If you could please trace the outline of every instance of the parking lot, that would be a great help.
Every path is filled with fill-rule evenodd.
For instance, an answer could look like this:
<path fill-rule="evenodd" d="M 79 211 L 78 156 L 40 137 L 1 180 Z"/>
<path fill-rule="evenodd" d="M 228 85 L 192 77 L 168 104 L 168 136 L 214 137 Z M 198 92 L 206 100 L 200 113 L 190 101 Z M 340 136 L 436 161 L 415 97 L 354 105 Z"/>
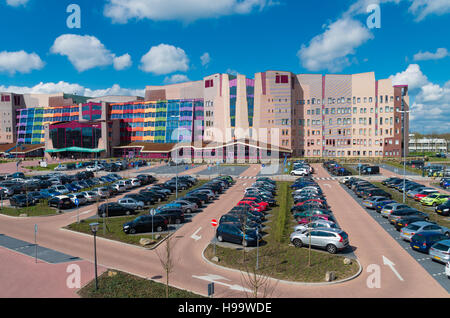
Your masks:
<path fill-rule="evenodd" d="M 363 199 L 359 198 L 355 193 L 342 184 L 339 184 L 373 219 L 375 221 L 394 239 L 396 240 L 398 244 L 422 266 L 442 287 L 450 293 L 450 281 L 445 274 L 445 265 L 432 261 L 428 254 L 420 253 L 422 252 L 415 251 L 411 248 L 409 243 L 400 238 L 400 233 L 396 231 L 395 227 L 385 218 L 378 213 L 374 210 L 368 209 L 364 207 L 363 202 L 362 204 Z M 430 213 L 433 213 L 433 209 L 430 207 Z"/>
<path fill-rule="evenodd" d="M 250 166 L 227 166 L 219 165 L 221 166 L 213 165 L 209 165 L 207 168 L 205 165 L 205 169 L 197 173 L 198 175 L 202 176 L 221 175 L 238 176 L 245 172 L 249 167 Z"/>
<path fill-rule="evenodd" d="M 198 165 L 186 164 L 182 164 L 184 165 L 172 166 L 167 165 L 163 165 L 156 167 L 155 167 L 142 171 L 143 173 L 162 174 L 160 175 L 170 174 L 174 174 L 184 172 L 198 167 Z"/>

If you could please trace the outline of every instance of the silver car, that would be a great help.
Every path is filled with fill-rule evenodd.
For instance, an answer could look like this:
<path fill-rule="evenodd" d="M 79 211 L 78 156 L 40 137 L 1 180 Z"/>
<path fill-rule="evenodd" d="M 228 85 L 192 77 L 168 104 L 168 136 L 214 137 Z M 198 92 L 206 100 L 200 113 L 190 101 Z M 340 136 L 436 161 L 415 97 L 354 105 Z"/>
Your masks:
<path fill-rule="evenodd" d="M 86 191 L 84 192 L 80 192 L 88 201 L 90 203 L 96 202 L 101 200 L 101 197 L 96 192 L 92 191 Z"/>
<path fill-rule="evenodd" d="M 88 202 L 87 198 L 83 195 L 79 193 L 74 193 L 76 194 L 68 194 L 67 197 L 69 197 L 74 204 L 76 204 L 76 199 L 78 199 L 78 206 L 81 206 L 87 204 Z"/>
<path fill-rule="evenodd" d="M 341 250 L 346 249 L 349 245 L 349 241 L 347 233 L 340 229 L 335 229 L 331 228 L 327 229 L 322 228 L 316 229 L 310 232 L 307 231 L 303 233 L 299 232 L 295 232 L 290 235 L 290 240 L 294 246 L 298 247 L 309 246 L 311 241 L 311 246 L 319 248 L 326 249 L 329 253 L 334 254 Z"/>
<path fill-rule="evenodd" d="M 368 198 L 364 200 L 363 201 L 362 203 L 366 208 L 370 209 L 374 209 L 377 204 L 378 203 L 382 201 L 387 200 L 387 198 L 385 197 L 380 196 L 376 196 L 374 197 Z"/>
<path fill-rule="evenodd" d="M 391 213 L 398 210 L 403 209 L 410 208 L 408 205 L 400 203 L 390 203 L 386 205 L 385 205 L 381 211 L 381 215 L 386 218 L 388 218 Z"/>
<path fill-rule="evenodd" d="M 309 229 L 326 228 L 333 228 L 337 229 L 339 228 L 336 223 L 332 222 L 333 221 L 321 220 L 317 220 L 307 224 L 300 224 L 294 227 L 294 231 L 298 231 L 303 232 Z"/>
<path fill-rule="evenodd" d="M 65 186 L 61 185 L 55 185 L 51 187 L 51 188 L 60 193 L 63 195 L 69 194 L 70 192 Z"/>
<path fill-rule="evenodd" d="M 117 201 L 118 203 L 119 204 L 128 208 L 134 209 L 135 210 L 144 209 L 144 202 L 136 200 L 132 198 L 122 198 Z"/>
<path fill-rule="evenodd" d="M 402 228 L 400 232 L 400 236 L 403 240 L 410 241 L 411 241 L 412 236 L 419 232 L 424 231 L 434 232 L 442 234 L 446 234 L 446 233 L 443 228 L 442 228 L 438 225 L 437 224 L 424 221 L 418 221 L 420 222 L 415 222 L 410 224 L 406 227 Z"/>
<path fill-rule="evenodd" d="M 176 200 L 171 203 L 176 204 L 177 204 L 181 205 L 181 209 L 182 209 L 184 213 L 188 213 L 196 212 L 198 209 L 198 205 L 193 202 L 188 201 L 184 200 Z"/>
<path fill-rule="evenodd" d="M 449 266 L 450 258 L 450 240 L 444 240 L 434 244 L 429 250 L 429 254 L 432 260 L 435 260 L 440 262 L 447 263 L 446 272 L 446 276 L 450 276 Z"/>

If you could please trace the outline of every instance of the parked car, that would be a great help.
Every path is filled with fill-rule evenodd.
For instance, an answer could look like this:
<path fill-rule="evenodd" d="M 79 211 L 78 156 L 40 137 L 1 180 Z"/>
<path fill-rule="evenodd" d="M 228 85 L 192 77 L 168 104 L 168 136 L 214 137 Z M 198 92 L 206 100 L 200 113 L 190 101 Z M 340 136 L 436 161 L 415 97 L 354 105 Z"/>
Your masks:
<path fill-rule="evenodd" d="M 168 224 L 180 224 L 185 222 L 185 218 L 183 210 L 179 208 L 166 208 L 162 207 L 155 210 L 155 215 L 164 217 L 167 220 Z"/>
<path fill-rule="evenodd" d="M 305 224 L 300 224 L 294 227 L 294 231 L 298 231 L 303 232 L 309 230 L 307 229 L 327 228 L 339 228 L 335 222 L 324 220 L 316 220 L 312 222 Z"/>
<path fill-rule="evenodd" d="M 122 205 L 114 202 L 109 202 L 111 203 L 107 203 L 100 205 L 97 212 L 98 216 L 103 217 L 103 213 L 107 217 L 115 216 L 119 216 L 135 214 L 135 210 L 131 208 Z"/>
<path fill-rule="evenodd" d="M 393 203 L 385 205 L 381 211 L 381 215 L 386 218 L 388 218 L 391 213 L 398 210 L 403 209 L 410 208 L 408 205 L 400 203 Z"/>
<path fill-rule="evenodd" d="M 391 213 L 388 217 L 389 222 L 395 225 L 399 219 L 400 220 L 402 217 L 411 216 L 417 216 L 427 221 L 429 220 L 429 216 L 428 214 L 412 208 L 407 208 L 403 209 L 397 210 Z"/>
<path fill-rule="evenodd" d="M 48 201 L 48 205 L 51 207 L 54 207 L 58 209 L 71 209 L 75 207 L 75 205 L 72 201 L 68 196 L 60 195 L 62 196 L 56 196 L 52 198 Z"/>
<path fill-rule="evenodd" d="M 450 260 L 450 240 L 449 239 L 433 244 L 429 250 L 429 254 L 432 260 L 444 263 L 448 263 Z"/>
<path fill-rule="evenodd" d="M 450 214 L 450 199 L 443 204 L 440 205 L 435 208 L 435 212 L 443 216 L 449 216 Z"/>
<path fill-rule="evenodd" d="M 145 206 L 143 201 L 139 201 L 135 199 L 129 197 L 125 197 L 125 198 L 120 199 L 116 202 L 119 204 L 131 209 L 135 210 L 139 210 L 144 209 L 144 205 Z"/>
<path fill-rule="evenodd" d="M 295 247 L 300 248 L 304 246 L 309 246 L 311 241 L 311 246 L 318 248 L 325 249 L 331 254 L 336 254 L 337 252 L 346 248 L 349 246 L 349 241 L 347 233 L 340 229 L 324 229 L 316 229 L 310 232 L 293 232 L 290 237 L 290 241 Z"/>
<path fill-rule="evenodd" d="M 258 236 L 256 230 L 247 230 L 244 232 L 242 228 L 240 228 L 237 224 L 233 223 L 223 223 L 218 226 L 216 233 L 216 237 L 219 242 L 229 242 L 238 244 L 242 244 L 244 247 L 257 245 L 255 244 L 262 239 L 262 235 L 258 232 Z"/>
<path fill-rule="evenodd" d="M 32 206 L 36 204 L 36 200 L 32 197 L 28 195 L 28 196 L 24 194 L 20 194 L 10 197 L 9 202 L 10 200 L 10 205 L 16 207 L 25 207 Z"/>
<path fill-rule="evenodd" d="M 420 201 L 421 204 L 427 206 L 433 206 L 435 207 L 439 205 L 443 204 L 449 200 L 450 196 L 450 195 L 447 194 L 433 193 L 422 199 Z"/>
<path fill-rule="evenodd" d="M 125 223 L 123 226 L 123 230 L 125 234 L 145 233 L 154 231 L 159 232 L 166 231 L 168 228 L 168 221 L 164 217 L 156 215 L 155 216 L 147 215 L 141 215 L 134 220 L 130 222 Z"/>
<path fill-rule="evenodd" d="M 433 232 L 441 234 L 447 234 L 440 226 L 434 223 L 432 223 L 424 221 L 418 221 L 420 222 L 415 222 L 410 224 L 406 227 L 402 228 L 400 232 L 400 236 L 403 240 L 407 241 L 411 241 L 412 236 L 422 231 L 426 231 Z"/>
<path fill-rule="evenodd" d="M 412 236 L 410 244 L 411 248 L 418 251 L 423 252 L 428 254 L 430 247 L 436 243 L 447 239 L 447 237 L 443 234 L 432 232 L 422 231 Z"/>

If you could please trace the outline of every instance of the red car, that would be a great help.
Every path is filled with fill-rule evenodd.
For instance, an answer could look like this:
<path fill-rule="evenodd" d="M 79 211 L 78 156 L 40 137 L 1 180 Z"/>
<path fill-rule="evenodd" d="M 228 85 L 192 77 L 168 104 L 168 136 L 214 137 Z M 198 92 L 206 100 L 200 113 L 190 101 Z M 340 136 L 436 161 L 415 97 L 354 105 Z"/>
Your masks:
<path fill-rule="evenodd" d="M 430 191 L 423 191 L 415 195 L 414 196 L 414 200 L 419 201 L 431 194 L 435 193 L 439 193 L 439 191 L 437 190 L 432 190 Z"/>
<path fill-rule="evenodd" d="M 247 200 L 242 200 L 236 205 L 241 206 L 248 206 L 255 209 L 256 211 L 261 212 L 263 211 L 263 208 L 253 201 Z"/>
<path fill-rule="evenodd" d="M 262 210 L 266 210 L 269 204 L 268 203 L 261 200 L 255 197 L 246 197 L 242 200 L 247 200 L 252 201 L 256 203 L 264 209 Z"/>

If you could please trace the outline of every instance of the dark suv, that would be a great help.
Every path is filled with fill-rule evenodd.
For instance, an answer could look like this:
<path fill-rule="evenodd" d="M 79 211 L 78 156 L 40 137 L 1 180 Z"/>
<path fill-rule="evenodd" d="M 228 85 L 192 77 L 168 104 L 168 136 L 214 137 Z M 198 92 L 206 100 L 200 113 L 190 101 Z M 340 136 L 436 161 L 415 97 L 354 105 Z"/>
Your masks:
<path fill-rule="evenodd" d="M 156 215 L 152 217 L 151 215 L 141 215 L 133 221 L 123 224 L 123 231 L 127 234 L 144 233 L 153 231 L 160 232 L 167 230 L 168 226 L 167 227 L 168 221 L 164 217 Z"/>

